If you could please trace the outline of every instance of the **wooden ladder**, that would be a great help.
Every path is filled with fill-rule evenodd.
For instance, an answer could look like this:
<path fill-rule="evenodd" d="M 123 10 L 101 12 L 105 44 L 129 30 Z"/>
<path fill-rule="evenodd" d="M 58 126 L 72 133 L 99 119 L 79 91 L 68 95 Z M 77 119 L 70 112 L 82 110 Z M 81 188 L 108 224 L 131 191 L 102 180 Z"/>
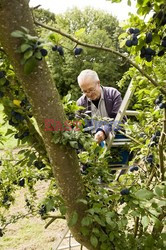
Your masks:
<path fill-rule="evenodd" d="M 132 79 L 131 81 L 126 92 L 121 105 L 113 123 L 112 128 L 113 128 L 111 132 L 110 132 L 106 142 L 107 143 L 107 147 L 105 147 L 105 151 L 104 153 L 111 148 L 111 147 L 115 141 L 118 143 L 119 141 L 119 146 L 122 145 L 124 145 L 124 141 L 119 140 L 114 140 L 116 134 L 114 130 L 116 129 L 118 125 L 122 122 L 123 117 L 126 115 L 136 115 L 139 113 L 135 111 L 131 111 L 127 110 L 128 106 L 129 106 L 130 102 L 135 90 L 136 86 L 133 86 Z"/>
<path fill-rule="evenodd" d="M 63 233 L 59 240 L 56 244 L 52 249 L 53 250 L 59 250 L 72 249 L 80 246 L 80 250 L 83 250 L 83 246 L 74 240 L 74 239 L 67 225 L 66 228 L 65 228 Z M 68 241 L 68 245 L 66 242 L 65 244 L 67 245 L 62 245 L 63 241 Z"/>
<path fill-rule="evenodd" d="M 109 134 L 107 141 L 106 140 L 107 146 L 105 147 L 104 154 L 105 154 L 107 150 L 109 150 L 113 144 L 117 143 L 117 146 L 122 146 L 129 142 L 130 141 L 126 139 L 126 140 L 115 139 L 116 134 L 114 130 L 117 126 L 122 120 L 125 115 L 138 115 L 138 112 L 134 111 L 131 111 L 127 110 L 128 107 L 131 99 L 134 93 L 136 87 L 132 85 L 132 79 L 131 81 L 126 92 L 119 110 L 114 121 L 112 126 L 113 130 Z M 73 236 L 71 234 L 68 227 L 66 227 L 63 234 L 53 249 L 54 250 L 59 250 L 72 249 L 76 247 L 80 246 L 80 250 L 84 249 L 83 248 L 79 243 L 75 241 L 73 244 L 72 240 Z M 61 246 L 62 242 L 68 239 L 68 245 Z M 123 166 L 123 169 L 127 169 L 127 166 Z"/>

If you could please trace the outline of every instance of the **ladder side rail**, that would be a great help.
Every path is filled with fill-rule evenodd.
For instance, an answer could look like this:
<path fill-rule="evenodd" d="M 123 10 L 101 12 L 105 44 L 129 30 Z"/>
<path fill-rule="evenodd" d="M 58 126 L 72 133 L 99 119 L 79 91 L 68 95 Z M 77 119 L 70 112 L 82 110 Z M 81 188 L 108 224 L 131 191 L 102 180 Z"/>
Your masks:
<path fill-rule="evenodd" d="M 58 248 L 61 244 L 65 237 L 69 231 L 69 229 L 67 226 L 64 230 L 64 232 L 62 236 L 60 236 L 60 239 L 56 244 L 54 248 L 54 250 L 57 250 Z"/>
<path fill-rule="evenodd" d="M 135 90 L 136 86 L 133 86 L 133 80 L 131 80 L 131 81 L 126 92 L 121 105 L 115 119 L 113 123 L 113 129 L 117 127 L 117 126 L 122 120 L 128 107 Z M 111 148 L 113 141 L 115 137 L 115 135 L 114 131 L 111 131 L 108 136 L 107 141 L 106 139 L 107 145 L 106 150 L 109 150 Z"/>

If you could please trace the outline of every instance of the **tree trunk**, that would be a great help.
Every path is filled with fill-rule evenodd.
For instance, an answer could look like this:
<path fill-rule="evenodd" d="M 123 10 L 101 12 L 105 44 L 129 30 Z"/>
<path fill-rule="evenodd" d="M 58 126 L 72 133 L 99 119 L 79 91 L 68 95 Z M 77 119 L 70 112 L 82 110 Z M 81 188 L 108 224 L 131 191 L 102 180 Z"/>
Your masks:
<path fill-rule="evenodd" d="M 56 179 L 58 187 L 67 208 L 67 221 L 71 216 L 75 210 L 78 214 L 78 220 L 76 224 L 70 228 L 71 231 L 76 240 L 78 241 L 89 249 L 94 249 L 91 245 L 88 238 L 82 236 L 80 232 L 80 221 L 85 214 L 86 206 L 76 202 L 79 199 L 85 197 L 85 189 L 82 181 L 76 152 L 72 148 L 58 144 L 54 144 L 52 141 L 52 132 L 46 131 L 44 129 L 44 123 L 45 119 L 53 119 L 63 123 L 65 120 L 65 115 L 62 104 L 61 104 L 59 95 L 57 90 L 53 83 L 51 76 L 45 61 L 39 61 L 33 72 L 28 75 L 25 75 L 21 63 L 21 55 L 15 51 L 21 43 L 21 38 L 12 38 L 11 32 L 18 30 L 23 26 L 29 29 L 31 35 L 36 35 L 34 27 L 32 15 L 27 0 L 0 0 L 0 42 L 4 49 L 14 69 L 15 73 L 21 84 L 32 106 L 33 113 L 39 127 L 53 170 L 54 175 Z"/>

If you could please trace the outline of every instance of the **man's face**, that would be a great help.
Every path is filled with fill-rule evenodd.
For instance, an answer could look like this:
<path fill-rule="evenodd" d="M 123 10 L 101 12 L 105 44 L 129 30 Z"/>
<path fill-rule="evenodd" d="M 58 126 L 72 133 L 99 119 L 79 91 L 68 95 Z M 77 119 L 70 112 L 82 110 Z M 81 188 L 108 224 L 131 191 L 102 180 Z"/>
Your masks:
<path fill-rule="evenodd" d="M 87 79 L 81 82 L 80 85 L 81 90 L 83 93 L 84 94 L 91 100 L 96 100 L 100 98 L 101 94 L 100 81 L 98 81 L 96 82 L 89 78 L 90 79 Z"/>

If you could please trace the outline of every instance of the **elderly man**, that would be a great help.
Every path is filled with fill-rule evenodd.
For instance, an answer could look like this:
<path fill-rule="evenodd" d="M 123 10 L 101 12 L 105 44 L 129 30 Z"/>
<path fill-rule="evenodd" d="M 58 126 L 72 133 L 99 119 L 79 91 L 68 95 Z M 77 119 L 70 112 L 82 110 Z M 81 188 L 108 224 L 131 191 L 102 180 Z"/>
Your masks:
<path fill-rule="evenodd" d="M 100 85 L 100 81 L 98 75 L 95 71 L 88 69 L 86 69 L 81 72 L 77 78 L 79 86 L 83 94 L 77 101 L 77 105 L 85 107 L 85 111 L 87 110 L 91 111 L 92 122 L 93 121 L 93 117 L 99 117 L 103 118 L 104 117 L 115 118 L 116 115 L 119 109 L 122 102 L 122 100 L 121 95 L 119 91 L 112 87 L 104 87 Z M 104 124 L 96 129 L 95 134 L 95 140 L 99 143 L 105 140 L 111 130 L 111 128 L 110 124 Z"/>

